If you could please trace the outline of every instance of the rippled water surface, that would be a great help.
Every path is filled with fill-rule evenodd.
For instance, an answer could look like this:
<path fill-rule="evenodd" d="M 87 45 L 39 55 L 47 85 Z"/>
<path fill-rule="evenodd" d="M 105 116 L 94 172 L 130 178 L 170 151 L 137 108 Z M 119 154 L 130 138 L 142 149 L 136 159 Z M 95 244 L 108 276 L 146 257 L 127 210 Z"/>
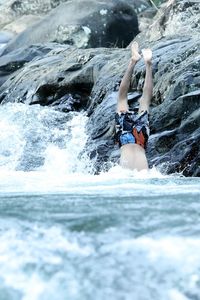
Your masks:
<path fill-rule="evenodd" d="M 199 219 L 200 201 L 199 179 L 173 178 L 148 178 L 144 179 L 132 177 L 126 178 L 112 178 L 112 172 L 109 176 L 104 174 L 98 178 L 93 177 L 80 181 L 75 191 L 72 186 L 61 193 L 11 193 L 5 192 L 0 194 L 0 299 L 102 299 L 197 299 L 200 292 L 199 280 L 200 268 L 200 240 L 199 236 L 200 230 Z"/>

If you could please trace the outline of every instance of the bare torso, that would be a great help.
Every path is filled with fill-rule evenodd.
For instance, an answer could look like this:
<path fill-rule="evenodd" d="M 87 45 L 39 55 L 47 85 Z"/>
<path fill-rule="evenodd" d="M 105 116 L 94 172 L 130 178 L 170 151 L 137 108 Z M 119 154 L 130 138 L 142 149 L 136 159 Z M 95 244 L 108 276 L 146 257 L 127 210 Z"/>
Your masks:
<path fill-rule="evenodd" d="M 145 151 L 140 145 L 134 144 L 125 144 L 127 145 L 123 145 L 120 149 L 121 151 L 120 164 L 123 168 L 127 168 L 133 170 L 135 169 L 139 171 L 144 169 L 147 170 L 149 169 L 147 160 L 146 156 Z"/>

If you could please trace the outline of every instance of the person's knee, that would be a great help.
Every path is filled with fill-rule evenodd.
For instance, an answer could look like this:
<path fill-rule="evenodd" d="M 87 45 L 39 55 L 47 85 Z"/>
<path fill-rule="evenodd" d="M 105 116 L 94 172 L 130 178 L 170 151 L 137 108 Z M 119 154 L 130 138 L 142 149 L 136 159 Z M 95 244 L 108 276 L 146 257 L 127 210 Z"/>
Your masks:
<path fill-rule="evenodd" d="M 123 112 L 128 111 L 129 107 L 127 103 L 127 101 L 118 101 L 117 106 L 117 112 L 120 113 L 118 112 Z"/>

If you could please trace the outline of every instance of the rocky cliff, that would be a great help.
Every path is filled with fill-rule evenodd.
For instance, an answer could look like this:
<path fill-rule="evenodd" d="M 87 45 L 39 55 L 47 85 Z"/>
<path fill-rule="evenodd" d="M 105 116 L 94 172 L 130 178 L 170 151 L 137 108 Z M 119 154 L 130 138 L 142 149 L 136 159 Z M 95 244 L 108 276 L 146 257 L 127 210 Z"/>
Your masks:
<path fill-rule="evenodd" d="M 74 42 L 66 44 L 58 40 L 56 42 L 51 38 L 44 40 L 36 39 L 38 27 L 51 19 L 48 14 L 41 22 L 33 27 L 34 44 L 32 44 L 30 27 L 23 33 L 26 38 L 24 43 L 21 34 L 11 41 L 4 50 L 4 54 L 0 58 L 0 100 L 2 105 L 8 102 L 21 102 L 33 105 L 36 104 L 47 105 L 64 112 L 85 110 L 89 117 L 87 127 L 89 137 L 86 149 L 91 158 L 97 159 L 95 167 L 97 172 L 103 168 L 109 168 L 111 163 L 116 163 L 119 158 L 119 150 L 114 142 L 114 117 L 118 87 L 127 65 L 130 55 L 130 48 L 113 48 L 113 41 L 108 49 L 109 35 L 104 43 L 100 44 L 105 36 L 101 36 L 101 42 L 98 41 L 99 31 L 94 37 L 94 45 L 89 38 L 86 45 L 79 47 Z M 107 4 L 102 1 L 97 1 L 97 10 L 102 12 L 109 11 L 114 11 L 114 14 L 107 14 L 107 28 L 116 22 L 128 20 L 126 26 L 132 23 L 133 31 L 125 37 L 125 41 L 119 30 L 114 30 L 116 41 L 119 35 L 120 46 L 127 45 L 134 36 L 142 47 L 151 47 L 153 51 L 154 92 L 152 102 L 150 117 L 151 136 L 148 145 L 147 154 L 151 166 L 155 165 L 166 173 L 181 172 L 187 176 L 200 176 L 200 128 L 200 78 L 199 5 L 198 0 L 173 0 L 165 3 L 159 10 L 154 18 L 150 17 L 151 26 L 138 34 L 137 18 L 133 9 L 130 5 L 119 2 L 109 4 L 114 6 L 116 10 L 110 9 Z M 137 105 L 138 98 L 141 93 L 145 73 L 144 64 L 141 60 L 136 67 L 132 85 L 130 89 L 129 100 L 131 106 Z M 55 14 L 65 6 L 67 2 L 55 8 Z M 75 41 L 76 32 L 71 32 L 71 40 Z M 88 23 L 94 24 L 94 20 L 87 15 Z M 84 25 L 77 22 L 77 26 Z M 102 22 L 102 17 L 97 22 Z M 50 11 L 51 17 L 54 11 Z M 122 33 L 127 31 L 123 29 Z"/>

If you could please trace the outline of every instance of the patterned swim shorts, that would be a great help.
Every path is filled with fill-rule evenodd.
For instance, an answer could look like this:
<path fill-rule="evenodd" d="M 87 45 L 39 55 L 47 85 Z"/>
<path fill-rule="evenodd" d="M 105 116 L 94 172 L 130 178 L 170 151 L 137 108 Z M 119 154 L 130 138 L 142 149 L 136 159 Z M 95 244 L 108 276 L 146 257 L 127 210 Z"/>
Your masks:
<path fill-rule="evenodd" d="M 146 148 L 147 143 L 149 135 L 149 122 L 148 113 L 147 111 L 143 112 L 145 113 L 139 114 L 136 112 L 128 112 L 130 111 L 126 112 L 116 113 L 115 117 L 116 127 L 115 125 L 116 131 L 116 140 L 120 147 L 126 144 L 132 143 L 133 144 L 137 144 L 143 147 L 144 148 Z"/>

